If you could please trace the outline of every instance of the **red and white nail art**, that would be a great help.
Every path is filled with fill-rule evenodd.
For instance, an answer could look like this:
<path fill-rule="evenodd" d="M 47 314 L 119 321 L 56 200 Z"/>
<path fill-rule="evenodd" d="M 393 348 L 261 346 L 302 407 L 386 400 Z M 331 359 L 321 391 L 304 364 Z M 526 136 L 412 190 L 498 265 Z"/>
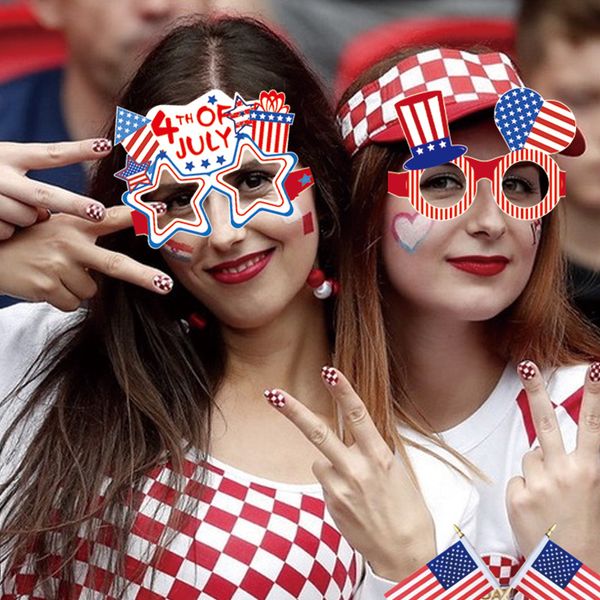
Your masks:
<path fill-rule="evenodd" d="M 278 408 L 285 406 L 285 399 L 282 393 L 276 390 L 265 390 L 264 393 L 265 398 L 274 406 Z"/>
<path fill-rule="evenodd" d="M 525 360 L 520 362 L 517 368 L 519 375 L 524 379 L 528 381 L 534 378 L 536 373 L 535 366 L 533 362 L 529 360 Z"/>
<path fill-rule="evenodd" d="M 324 378 L 325 382 L 334 387 L 337 383 L 339 378 L 336 370 L 332 367 L 324 366 L 321 371 L 322 377 Z"/>
<path fill-rule="evenodd" d="M 162 291 L 170 291 L 173 286 L 173 280 L 169 276 L 163 275 L 156 275 L 153 280 L 153 285 Z"/>
<path fill-rule="evenodd" d="M 106 211 L 104 206 L 98 203 L 93 203 L 88 205 L 85 212 L 88 217 L 96 221 L 100 221 L 104 219 Z"/>
<path fill-rule="evenodd" d="M 92 146 L 92 150 L 99 153 L 107 151 L 112 148 L 112 144 L 110 140 L 104 139 L 95 140 Z"/>
<path fill-rule="evenodd" d="M 150 201 L 149 206 L 153 208 L 157 215 L 159 216 L 166 213 L 167 211 L 167 205 L 163 202 L 151 202 Z"/>
<path fill-rule="evenodd" d="M 590 365 L 589 377 L 592 382 L 599 382 L 600 380 L 600 362 L 595 362 Z"/>

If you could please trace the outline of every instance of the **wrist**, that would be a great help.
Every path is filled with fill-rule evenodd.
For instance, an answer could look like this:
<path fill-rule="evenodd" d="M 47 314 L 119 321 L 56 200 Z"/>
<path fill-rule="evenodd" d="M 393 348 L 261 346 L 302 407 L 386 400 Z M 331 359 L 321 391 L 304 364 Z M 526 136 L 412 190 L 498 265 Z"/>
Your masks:
<path fill-rule="evenodd" d="M 393 581 L 398 582 L 403 580 L 422 567 L 436 556 L 436 550 L 433 540 L 421 540 L 411 543 L 398 545 L 394 549 L 386 548 L 384 553 L 379 553 L 370 558 L 366 557 L 373 571 L 378 576 Z"/>

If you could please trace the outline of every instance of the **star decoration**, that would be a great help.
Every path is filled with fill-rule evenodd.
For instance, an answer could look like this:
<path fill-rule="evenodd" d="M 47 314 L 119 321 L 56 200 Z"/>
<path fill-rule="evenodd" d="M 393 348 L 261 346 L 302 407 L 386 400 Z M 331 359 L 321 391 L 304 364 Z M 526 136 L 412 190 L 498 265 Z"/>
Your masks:
<path fill-rule="evenodd" d="M 216 162 L 220 165 L 222 165 L 225 161 L 223 155 L 219 155 L 216 160 Z"/>
<path fill-rule="evenodd" d="M 310 176 L 306 173 L 299 179 L 299 183 L 303 186 L 305 186 L 311 183 L 312 181 Z"/>
<path fill-rule="evenodd" d="M 231 221 L 236 227 L 241 227 L 260 211 L 266 211 L 285 216 L 291 213 L 293 209 L 292 205 L 285 191 L 283 183 L 287 175 L 295 165 L 296 160 L 289 154 L 282 154 L 277 156 L 265 155 L 251 140 L 244 140 L 240 144 L 236 162 L 216 175 L 216 180 L 221 188 L 230 191 L 232 198 L 232 204 L 230 212 Z M 275 193 L 273 199 L 258 198 L 248 204 L 242 205 L 238 189 L 225 180 L 227 175 L 240 169 L 245 156 L 251 159 L 253 158 L 266 165 L 273 164 L 278 165 L 278 170 L 271 180 Z"/>
<path fill-rule="evenodd" d="M 201 162 L 202 169 L 203 168 L 208 168 L 209 164 L 210 166 L 210 161 L 207 159 L 203 159 Z"/>
<path fill-rule="evenodd" d="M 191 160 L 190 162 L 187 162 L 185 168 L 190 171 L 194 169 L 194 164 Z"/>
<path fill-rule="evenodd" d="M 165 150 L 161 150 L 157 155 L 158 160 L 159 159 L 163 159 L 167 157 L 167 153 Z"/>
<path fill-rule="evenodd" d="M 124 195 L 123 200 L 125 204 L 144 215 L 148 222 L 148 241 L 151 247 L 159 248 L 174 235 L 179 231 L 185 231 L 202 235 L 208 235 L 211 229 L 207 216 L 201 205 L 206 193 L 207 182 L 197 175 L 189 176 L 180 176 L 169 163 L 162 163 L 156 169 L 151 186 Z M 193 183 L 198 185 L 198 189 L 191 198 L 190 205 L 194 212 L 193 220 L 187 219 L 172 219 L 165 228 L 159 226 L 157 210 L 145 201 L 143 197 L 157 189 L 161 186 L 161 176 L 165 171 L 169 173 L 173 179 L 179 183 L 186 184 Z"/>
<path fill-rule="evenodd" d="M 233 99 L 233 108 L 223 112 L 223 115 L 231 119 L 234 123 L 234 128 L 236 133 L 246 126 L 250 125 L 250 111 L 254 109 L 255 101 L 246 102 L 240 94 L 236 93 Z"/>
<path fill-rule="evenodd" d="M 212 95 L 210 97 L 209 95 L 208 103 L 212 105 L 214 105 L 217 101 L 216 96 Z"/>
<path fill-rule="evenodd" d="M 131 157 L 127 154 L 126 161 L 126 167 L 115 173 L 115 177 L 125 181 L 130 192 L 142 185 L 149 184 L 151 181 L 147 174 L 147 171 L 151 164 L 150 162 L 138 163 Z"/>

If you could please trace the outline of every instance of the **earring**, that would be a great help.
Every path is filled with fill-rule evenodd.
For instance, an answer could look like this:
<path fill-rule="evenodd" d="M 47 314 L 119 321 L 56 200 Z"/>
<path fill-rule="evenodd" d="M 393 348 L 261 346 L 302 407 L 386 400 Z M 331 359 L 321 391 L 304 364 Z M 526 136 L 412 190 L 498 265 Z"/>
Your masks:
<path fill-rule="evenodd" d="M 180 319 L 180 323 L 185 333 L 189 335 L 191 328 L 193 328 L 199 331 L 204 330 L 207 324 L 206 320 L 197 313 L 191 313 L 187 319 Z"/>
<path fill-rule="evenodd" d="M 339 283 L 332 278 L 326 279 L 322 270 L 314 268 L 312 268 L 307 278 L 307 282 L 310 287 L 313 288 L 313 295 L 319 299 L 327 299 L 332 295 L 336 295 L 339 291 Z"/>

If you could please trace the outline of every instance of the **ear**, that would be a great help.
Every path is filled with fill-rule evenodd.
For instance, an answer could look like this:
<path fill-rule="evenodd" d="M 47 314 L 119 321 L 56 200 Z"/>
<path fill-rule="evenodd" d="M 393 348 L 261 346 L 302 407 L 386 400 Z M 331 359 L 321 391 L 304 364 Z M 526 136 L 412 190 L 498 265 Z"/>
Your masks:
<path fill-rule="evenodd" d="M 28 0 L 28 4 L 31 10 L 41 24 L 45 27 L 52 30 L 62 30 L 64 23 L 64 3 L 60 0 Z"/>

